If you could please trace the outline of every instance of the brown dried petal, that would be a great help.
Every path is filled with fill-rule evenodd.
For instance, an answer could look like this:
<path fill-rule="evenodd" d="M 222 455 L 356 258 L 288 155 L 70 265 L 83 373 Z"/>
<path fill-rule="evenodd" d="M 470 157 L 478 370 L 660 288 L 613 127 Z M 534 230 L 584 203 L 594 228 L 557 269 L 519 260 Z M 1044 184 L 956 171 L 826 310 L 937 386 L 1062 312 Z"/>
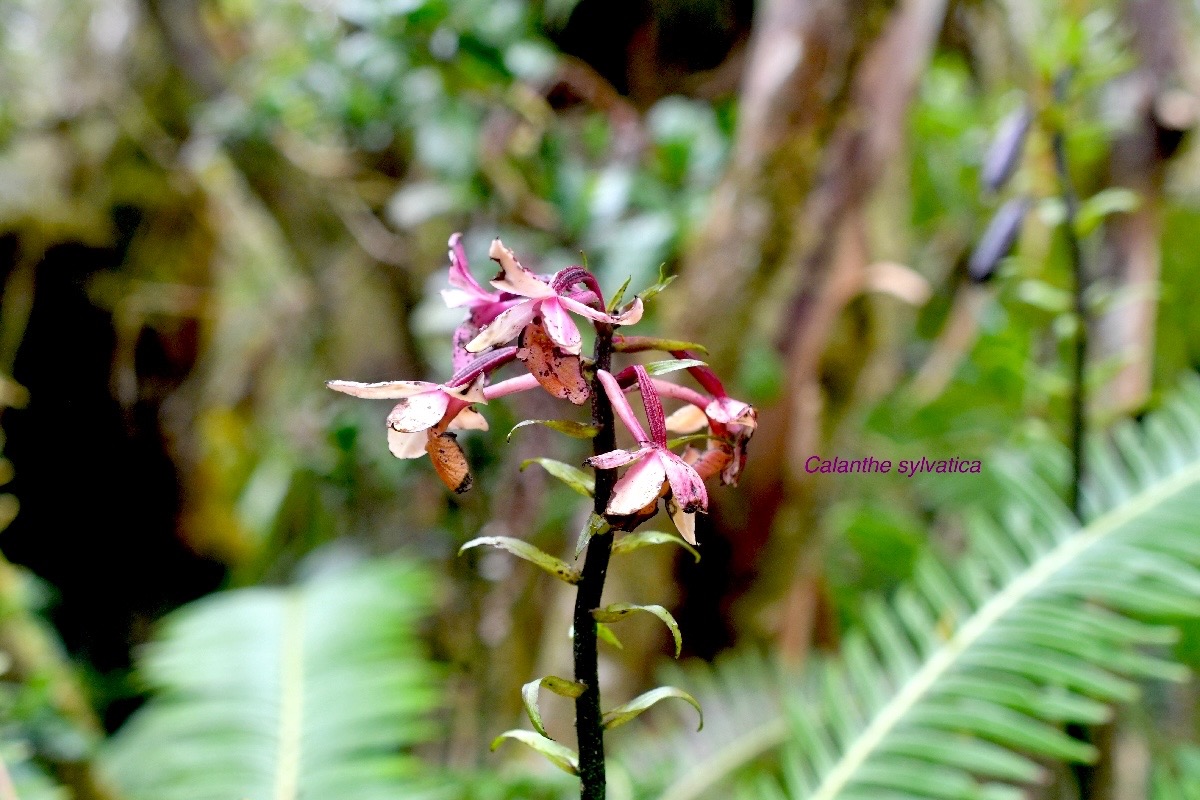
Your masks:
<path fill-rule="evenodd" d="M 531 373 L 542 387 L 554 397 L 567 400 L 576 405 L 581 405 L 587 402 L 590 393 L 588 384 L 583 374 L 580 357 L 564 352 L 556 346 L 540 323 L 536 321 L 526 326 L 520 337 L 517 358 L 524 362 Z"/>
<path fill-rule="evenodd" d="M 466 456 L 453 433 L 432 434 L 431 431 L 426 448 L 438 476 L 449 489 L 456 493 L 464 493 L 471 488 L 473 481 Z"/>

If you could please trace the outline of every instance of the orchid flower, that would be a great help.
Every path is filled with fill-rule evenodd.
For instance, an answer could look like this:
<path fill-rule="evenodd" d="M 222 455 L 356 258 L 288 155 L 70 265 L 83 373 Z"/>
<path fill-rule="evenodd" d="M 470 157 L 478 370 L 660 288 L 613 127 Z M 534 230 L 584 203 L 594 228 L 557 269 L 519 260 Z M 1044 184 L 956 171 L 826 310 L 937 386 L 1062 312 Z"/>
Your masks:
<path fill-rule="evenodd" d="M 356 397 L 370 399 L 394 399 L 398 401 L 387 418 L 389 450 L 398 458 L 406 459 L 417 458 L 425 454 L 427 441 L 431 435 L 436 435 L 449 428 L 487 430 L 488 426 L 485 418 L 470 407 L 472 403 L 487 403 L 482 390 L 482 374 L 467 387 L 457 387 L 422 381 L 394 381 L 370 383 L 336 380 L 327 382 L 328 388 Z"/>
<path fill-rule="evenodd" d="M 708 397 L 692 390 L 662 381 L 654 381 L 655 386 L 661 393 L 689 403 L 667 417 L 665 423 L 667 430 L 678 433 L 692 433 L 707 425 L 717 439 L 708 450 L 696 456 L 697 461 L 703 460 L 705 467 L 697 467 L 703 473 L 706 467 L 715 467 L 720 461 L 711 456 L 714 449 L 728 451 L 728 460 L 720 468 L 722 484 L 736 485 L 741 472 L 745 465 L 747 444 L 757 428 L 757 413 L 753 406 L 729 396 L 713 371 L 706 366 L 694 366 L 687 370 L 712 395 Z M 677 358 L 690 358 L 691 354 L 684 351 L 672 352 Z"/>
<path fill-rule="evenodd" d="M 679 531 L 689 543 L 696 545 L 694 511 L 707 511 L 708 495 L 702 479 L 695 469 L 667 447 L 665 422 L 661 403 L 645 368 L 634 366 L 651 432 L 648 437 L 635 415 L 618 381 L 608 371 L 598 370 L 596 374 L 603 386 L 616 415 L 633 435 L 638 445 L 636 450 L 615 450 L 588 458 L 587 463 L 598 469 L 611 469 L 629 464 L 634 465 L 616 482 L 605 513 L 620 516 L 632 515 L 654 503 L 662 493 L 664 481 L 670 485 L 672 517 Z"/>
<path fill-rule="evenodd" d="M 450 238 L 448 244 L 451 264 L 448 281 L 452 288 L 441 292 L 446 305 L 451 308 L 466 308 L 470 315 L 470 321 L 479 328 L 490 322 L 521 299 L 512 296 L 506 297 L 501 292 L 491 292 L 482 288 L 470 271 L 469 265 L 462 242 L 462 233 L 455 233 Z"/>
<path fill-rule="evenodd" d="M 497 238 L 492 244 L 488 255 L 501 265 L 502 276 L 490 282 L 499 290 L 523 299 L 502 312 L 466 346 L 467 351 L 476 353 L 512 340 L 530 323 L 540 316 L 543 327 L 555 345 L 568 354 L 579 355 L 581 351 L 581 335 L 569 311 L 589 319 L 614 325 L 632 325 L 641 319 L 643 309 L 640 297 L 622 314 L 615 316 L 589 306 L 568 290 L 580 282 L 588 284 L 592 297 L 599 301 L 599 289 L 590 273 L 578 267 L 571 267 L 556 273 L 548 283 L 522 266 L 512 252 Z"/>

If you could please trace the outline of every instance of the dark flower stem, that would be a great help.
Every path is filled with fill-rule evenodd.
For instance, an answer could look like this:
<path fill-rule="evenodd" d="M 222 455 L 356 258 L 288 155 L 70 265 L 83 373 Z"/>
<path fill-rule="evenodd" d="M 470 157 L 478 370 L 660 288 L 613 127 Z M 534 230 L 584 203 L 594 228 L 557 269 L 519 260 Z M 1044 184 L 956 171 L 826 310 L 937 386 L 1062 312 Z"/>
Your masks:
<path fill-rule="evenodd" d="M 592 613 L 600 604 L 613 542 L 613 532 L 593 535 L 589 542 L 575 603 L 573 648 L 575 680 L 588 688 L 576 699 L 576 725 L 582 800 L 604 800 L 606 793 L 606 776 L 598 674 L 597 628 Z M 599 431 L 593 440 L 593 452 L 598 455 L 615 449 L 614 413 L 602 385 L 593 376 L 591 391 L 592 423 Z M 609 370 L 611 366 L 613 328 L 606 324 L 597 324 L 594 356 L 594 370 Z M 596 513 L 603 516 L 617 478 L 615 469 L 596 469 L 594 507 Z"/>
<path fill-rule="evenodd" d="M 1071 426 L 1072 478 L 1070 489 L 1070 505 L 1077 517 L 1081 516 L 1081 488 L 1085 465 L 1086 407 L 1086 357 L 1088 346 L 1088 322 L 1085 303 L 1086 277 L 1082 252 L 1076 229 L 1078 202 L 1070 176 L 1066 150 L 1065 131 L 1060 123 L 1052 138 L 1052 148 L 1064 209 L 1064 230 L 1072 269 L 1074 313 L 1076 324 L 1073 353 L 1070 406 Z M 1062 103 L 1068 74 L 1064 73 L 1059 79 L 1056 93 Z"/>

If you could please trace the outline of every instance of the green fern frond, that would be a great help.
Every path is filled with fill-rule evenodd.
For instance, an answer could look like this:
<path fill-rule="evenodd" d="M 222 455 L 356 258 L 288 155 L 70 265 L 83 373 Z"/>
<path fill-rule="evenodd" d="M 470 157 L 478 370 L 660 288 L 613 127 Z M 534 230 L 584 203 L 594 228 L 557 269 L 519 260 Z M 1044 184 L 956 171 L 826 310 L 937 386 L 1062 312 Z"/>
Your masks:
<path fill-rule="evenodd" d="M 287 588 L 249 588 L 212 596 L 184 608 L 167 618 L 159 637 L 140 659 L 141 676 L 157 694 L 118 734 L 103 759 L 115 782 L 131 800 L 296 800 L 300 798 L 337 798 L 341 800 L 388 800 L 421 796 L 417 762 L 405 751 L 435 734 L 428 715 L 440 704 L 437 677 L 425 657 L 415 627 L 428 609 L 432 583 L 409 563 L 387 560 Z"/>
<path fill-rule="evenodd" d="M 1084 525 L 1078 524 L 1049 486 L 1014 462 L 1004 469 L 1007 501 L 998 513 L 968 515 L 971 547 L 950 573 L 935 558 L 922 559 L 912 580 L 888 602 L 868 606 L 863 629 L 849 636 L 839 658 L 811 665 L 803 681 L 785 695 L 786 711 L 759 718 L 744 730 L 721 719 L 724 704 L 714 705 L 708 692 L 697 692 L 711 727 L 734 732 L 655 797 L 671 800 L 727 795 L 739 771 L 753 760 L 774 755 L 787 778 L 783 785 L 738 787 L 742 796 L 815 800 L 970 800 L 1017 800 L 1025 795 L 1019 787 L 1042 777 L 1038 759 L 1089 761 L 1095 749 L 1063 732 L 1067 723 L 1094 723 L 1107 719 L 1112 704 L 1136 698 L 1140 679 L 1183 680 L 1186 670 L 1152 653 L 1175 639 L 1174 628 L 1144 621 L 1200 617 L 1200 382 L 1192 380 L 1175 400 L 1140 427 L 1119 426 L 1108 443 L 1092 443 Z M 716 670 L 713 679 L 741 698 L 762 695 L 739 686 L 740 675 Z M 703 734 L 687 739 L 689 752 L 705 740 Z"/>

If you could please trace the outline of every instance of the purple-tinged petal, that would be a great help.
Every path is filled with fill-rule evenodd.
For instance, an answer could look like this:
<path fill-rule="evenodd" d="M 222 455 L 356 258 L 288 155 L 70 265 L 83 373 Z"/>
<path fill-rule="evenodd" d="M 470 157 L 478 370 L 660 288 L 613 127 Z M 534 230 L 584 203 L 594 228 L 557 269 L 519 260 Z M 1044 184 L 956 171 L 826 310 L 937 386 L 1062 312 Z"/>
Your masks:
<path fill-rule="evenodd" d="M 389 427 L 387 434 L 389 450 L 396 458 L 405 459 L 413 459 L 423 457 L 426 453 L 426 445 L 428 437 L 427 431 L 411 432 L 401 432 Z"/>
<path fill-rule="evenodd" d="M 536 315 L 538 301 L 525 301 L 503 312 L 490 323 L 483 331 L 467 344 L 466 348 L 469 352 L 478 353 L 490 347 L 505 344 L 513 340 L 520 332 Z"/>
<path fill-rule="evenodd" d="M 651 381 L 660 396 L 674 398 L 690 404 L 703 410 L 707 408 L 712 398 L 687 387 L 657 378 L 652 377 Z M 625 371 L 618 377 L 623 381 Z"/>
<path fill-rule="evenodd" d="M 616 483 L 606 510 L 610 514 L 624 516 L 632 515 L 654 502 L 660 496 L 665 478 L 665 472 L 660 459 L 653 457 L 645 457 L 637 461 Z"/>
<path fill-rule="evenodd" d="M 650 448 L 641 448 L 633 451 L 619 449 L 588 458 L 585 463 L 597 469 L 612 469 L 620 467 L 645 456 Z"/>
<path fill-rule="evenodd" d="M 626 326 L 633 325 L 639 322 L 643 316 L 644 310 L 643 302 L 640 297 L 635 297 L 634 301 L 629 305 L 625 311 L 617 315 L 613 319 L 613 324 L 620 326 Z"/>
<path fill-rule="evenodd" d="M 457 368 L 451 378 L 443 385 L 449 388 L 457 387 L 474 382 L 481 374 L 485 376 L 512 360 L 516 357 L 517 347 L 495 348 L 478 355 L 467 353 L 470 359 L 467 363 Z"/>
<path fill-rule="evenodd" d="M 492 241 L 488 256 L 498 262 L 502 270 L 502 276 L 491 281 L 492 285 L 498 289 L 523 297 L 540 299 L 557 296 L 550 285 L 522 266 L 517 260 L 512 250 L 504 246 L 498 238 Z"/>
<path fill-rule="evenodd" d="M 581 351 L 581 336 L 578 328 L 557 297 L 541 301 L 540 308 L 544 327 L 549 336 L 557 346 L 566 352 L 575 355 L 579 355 Z"/>
<path fill-rule="evenodd" d="M 483 393 L 483 387 L 487 379 L 483 372 L 479 372 L 471 383 L 464 386 L 454 387 L 443 387 L 444 393 L 448 396 L 468 403 L 488 403 Z"/>
<path fill-rule="evenodd" d="M 466 349 L 469 342 L 473 340 L 480 332 L 480 327 L 467 319 L 455 329 L 452 338 L 452 369 L 456 375 L 475 360 L 478 356 Z"/>
<path fill-rule="evenodd" d="M 410 432 L 424 431 L 437 425 L 446 413 L 451 398 L 441 390 L 425 392 L 401 399 L 393 409 L 387 419 L 388 426 L 397 431 Z"/>
<path fill-rule="evenodd" d="M 617 380 L 608 372 L 604 370 L 597 370 L 596 375 L 603 386 L 616 415 L 625 425 L 638 443 L 646 443 L 650 441 L 635 414 Z"/>
<path fill-rule="evenodd" d="M 707 416 L 717 422 L 728 425 L 735 424 L 753 428 L 757 427 L 757 415 L 755 409 L 750 405 L 727 396 L 721 396 L 712 400 L 705 409 Z"/>
<path fill-rule="evenodd" d="M 581 316 L 597 321 L 616 325 L 615 318 L 604 311 L 598 310 L 584 304 L 569 296 L 561 296 L 557 299 L 565 308 Z"/>
<path fill-rule="evenodd" d="M 723 397 L 727 395 L 723 385 L 712 369 L 707 366 L 694 366 L 687 369 L 692 376 L 707 392 L 715 397 Z M 677 359 L 685 360 L 690 359 L 702 360 L 696 358 L 696 354 L 686 350 L 672 350 L 671 355 Z"/>
<path fill-rule="evenodd" d="M 634 370 L 638 383 L 652 439 L 655 444 L 665 448 L 666 444 L 666 430 L 662 405 L 656 389 L 655 389 L 645 368 L 641 365 L 635 365 Z"/>
<path fill-rule="evenodd" d="M 395 381 L 371 383 L 363 383 L 339 380 L 326 381 L 326 386 L 333 390 L 359 398 L 374 399 L 395 399 L 408 397 L 422 393 L 436 390 L 440 388 L 438 384 L 421 381 Z"/>
<path fill-rule="evenodd" d="M 489 400 L 521 392 L 528 391 L 538 388 L 539 384 L 535 376 L 531 374 L 525 374 L 496 383 L 484 388 L 484 396 Z"/>
<path fill-rule="evenodd" d="M 688 512 L 684 512 L 678 504 L 672 499 L 668 500 L 667 506 L 668 512 L 671 517 L 673 522 L 685 541 L 694 546 L 699 546 L 695 536 L 695 513 Z"/>
<path fill-rule="evenodd" d="M 708 417 L 704 410 L 688 403 L 666 417 L 665 424 L 667 430 L 676 433 L 692 433 L 708 426 Z"/>
<path fill-rule="evenodd" d="M 450 429 L 466 429 L 488 431 L 489 427 L 487 420 L 483 415 L 470 408 L 465 408 L 446 426 Z"/>
<path fill-rule="evenodd" d="M 708 504 L 707 491 L 703 480 L 693 467 L 684 462 L 682 458 L 665 449 L 657 449 L 656 455 L 662 464 L 674 498 L 685 512 L 693 512 L 699 510 L 707 510 Z"/>

